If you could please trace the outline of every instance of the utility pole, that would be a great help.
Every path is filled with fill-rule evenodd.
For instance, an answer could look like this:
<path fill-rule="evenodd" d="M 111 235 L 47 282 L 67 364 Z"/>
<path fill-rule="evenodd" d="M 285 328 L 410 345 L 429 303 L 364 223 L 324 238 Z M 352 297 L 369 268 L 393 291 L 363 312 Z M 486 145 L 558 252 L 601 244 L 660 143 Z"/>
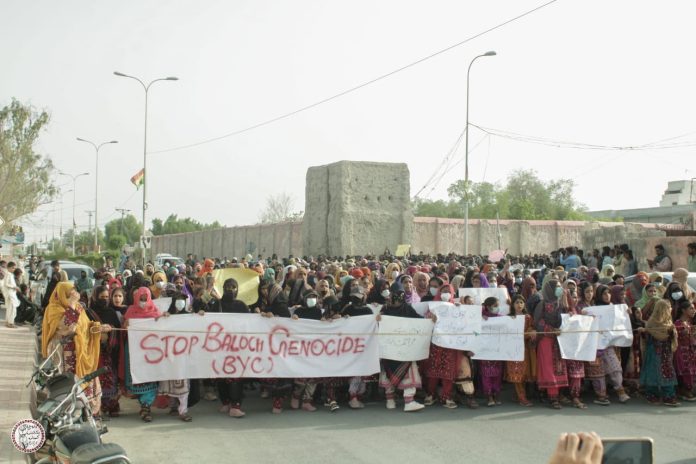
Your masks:
<path fill-rule="evenodd" d="M 124 217 L 127 212 L 131 212 L 131 210 L 123 208 L 115 208 L 115 210 L 121 213 L 120 232 L 121 235 L 123 235 L 123 225 Z"/>
<path fill-rule="evenodd" d="M 94 211 L 84 211 L 88 214 L 89 220 L 88 232 L 92 230 L 92 216 L 94 213 Z"/>

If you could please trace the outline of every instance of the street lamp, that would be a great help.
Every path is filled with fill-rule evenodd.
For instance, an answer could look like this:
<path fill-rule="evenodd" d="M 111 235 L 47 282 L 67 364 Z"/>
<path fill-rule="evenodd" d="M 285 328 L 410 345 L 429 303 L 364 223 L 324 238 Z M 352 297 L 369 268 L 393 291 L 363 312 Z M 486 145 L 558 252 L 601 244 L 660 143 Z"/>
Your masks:
<path fill-rule="evenodd" d="M 140 83 L 144 90 L 145 94 L 145 107 L 144 130 L 143 172 L 143 189 L 142 212 L 142 236 L 146 236 L 146 220 L 147 198 L 147 177 L 148 173 L 147 168 L 147 127 L 148 105 L 148 91 L 152 84 L 159 81 L 176 81 L 179 79 L 173 76 L 155 79 L 150 82 L 146 85 L 142 80 L 134 76 L 128 75 L 114 70 L 114 75 L 127 78 L 133 79 Z M 147 251 L 143 246 L 143 268 L 147 260 Z"/>
<path fill-rule="evenodd" d="M 466 98 L 466 112 L 465 145 L 465 214 L 464 255 L 468 256 L 468 251 L 469 219 L 468 215 L 469 205 L 469 169 L 468 162 L 469 152 L 468 148 L 469 132 L 469 76 L 472 65 L 479 57 L 496 56 L 496 51 L 490 51 L 477 56 L 472 59 L 469 65 L 467 73 Z"/>
<path fill-rule="evenodd" d="M 87 143 L 91 145 L 95 148 L 96 159 L 95 174 L 95 206 L 94 243 L 94 248 L 95 252 L 98 252 L 98 186 L 98 161 L 99 151 L 102 146 L 108 144 L 115 144 L 119 142 L 115 140 L 104 142 L 98 145 L 91 141 L 77 137 L 78 141 Z"/>
<path fill-rule="evenodd" d="M 73 256 L 76 255 L 75 248 L 76 222 L 75 221 L 75 203 L 76 181 L 78 177 L 89 175 L 88 171 L 74 176 L 63 172 L 59 172 L 59 175 L 62 175 L 71 178 L 73 182 L 73 198 L 72 219 L 73 227 L 72 240 L 72 244 Z"/>

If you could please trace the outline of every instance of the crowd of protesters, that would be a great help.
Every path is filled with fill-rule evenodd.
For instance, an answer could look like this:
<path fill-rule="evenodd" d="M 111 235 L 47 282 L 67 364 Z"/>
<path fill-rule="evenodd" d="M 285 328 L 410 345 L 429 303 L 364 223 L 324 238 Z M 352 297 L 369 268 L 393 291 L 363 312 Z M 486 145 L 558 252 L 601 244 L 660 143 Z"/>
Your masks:
<path fill-rule="evenodd" d="M 244 417 L 242 402 L 249 389 L 258 389 L 262 398 L 270 398 L 272 412 L 280 414 L 288 401 L 291 408 L 315 412 L 317 400 L 332 412 L 339 410 L 341 402 L 354 409 L 363 408 L 365 399 L 383 398 L 388 409 L 396 408 L 396 391 L 403 392 L 404 410 L 408 412 L 437 404 L 453 409 L 461 405 L 476 409 L 482 396 L 489 407 L 499 406 L 504 382 L 512 384 L 515 401 L 525 408 L 541 402 L 557 410 L 567 405 L 586 410 L 588 397 L 595 404 L 608 407 L 614 400 L 623 403 L 638 395 L 651 403 L 677 407 L 680 401 L 694 401 L 694 381 L 696 377 L 696 342 L 694 302 L 696 296 L 687 283 L 688 269 L 675 269 L 669 282 L 661 272 L 672 271 L 672 261 L 661 246 L 656 247 L 656 257 L 648 262 L 655 272 L 638 272 L 634 255 L 625 244 L 584 253 L 572 247 L 543 255 L 506 257 L 493 264 L 484 256 L 432 255 L 393 256 L 387 249 L 381 256 L 313 257 L 284 257 L 198 258 L 190 253 L 184 264 L 174 265 L 166 259 L 160 268 L 150 263 L 139 269 L 125 252 L 116 265 L 110 258 L 95 274 L 95 282 L 70 282 L 57 261 L 52 262 L 53 270 L 37 319 L 41 321 L 44 356 L 67 334 L 75 334 L 73 341 L 62 347 L 63 367 L 79 375 L 102 366 L 109 369 L 89 387 L 95 413 L 104 418 L 120 415 L 119 399 L 125 396 L 139 400 L 141 420 L 151 422 L 153 404 L 170 408 L 171 414 L 187 422 L 192 420 L 188 409 L 202 398 L 220 402 L 220 411 L 234 418 Z M 411 305 L 423 301 L 442 301 L 458 304 L 470 303 L 457 297 L 459 288 L 493 286 L 508 289 L 510 314 L 501 314 L 499 300 L 489 297 L 482 306 L 482 317 L 525 317 L 525 359 L 520 362 L 471 360 L 471 353 L 432 345 L 429 359 L 418 362 L 381 361 L 381 372 L 373 377 L 298 379 L 185 379 L 135 384 L 130 377 L 127 331 L 130 319 L 166 317 L 189 313 L 257 313 L 261 316 L 329 320 L 344 317 L 375 317 L 368 304 L 382 304 L 380 315 L 421 318 Z M 560 334 L 561 314 L 583 314 L 586 307 L 625 303 L 635 334 L 633 347 L 599 349 L 595 362 L 562 360 L 556 337 Z M 248 305 L 238 299 L 238 283 L 233 279 L 224 280 L 221 295 L 215 288 L 213 270 L 228 267 L 247 268 L 259 274 L 258 300 Z M 19 289 L 12 287 L 18 271 L 13 263 L 0 262 L 5 305 Z M 162 297 L 172 298 L 168 311 L 161 311 L 152 301 Z M 696 244 L 688 245 L 690 267 Z"/>

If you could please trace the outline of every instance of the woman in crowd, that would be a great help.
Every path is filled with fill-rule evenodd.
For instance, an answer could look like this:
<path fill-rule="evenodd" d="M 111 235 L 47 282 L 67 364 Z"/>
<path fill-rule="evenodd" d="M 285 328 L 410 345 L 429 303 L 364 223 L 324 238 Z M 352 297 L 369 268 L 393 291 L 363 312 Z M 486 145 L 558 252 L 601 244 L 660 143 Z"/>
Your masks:
<path fill-rule="evenodd" d="M 119 364 L 124 371 L 120 373 L 120 377 L 124 379 L 124 383 L 127 393 L 136 396 L 140 404 L 140 417 L 145 422 L 152 422 L 152 414 L 151 407 L 156 398 L 158 389 L 158 382 L 133 383 L 131 375 L 131 366 L 129 350 L 129 339 L 125 336 L 123 342 L 123 356 L 124 362 Z M 153 318 L 157 319 L 162 316 L 168 316 L 168 313 L 161 313 L 152 300 L 149 288 L 145 287 L 141 287 L 134 291 L 133 298 L 134 302 L 128 309 L 124 317 L 123 329 L 127 329 L 130 321 L 134 319 L 142 319 Z"/>
<path fill-rule="evenodd" d="M 527 399 L 526 385 L 535 382 L 536 378 L 536 351 L 535 346 L 536 332 L 533 326 L 533 318 L 528 314 L 525 301 L 522 295 L 518 295 L 513 298 L 508 315 L 514 318 L 519 317 L 523 317 L 525 321 L 524 328 L 525 333 L 524 338 L 525 349 L 524 361 L 509 361 L 505 362 L 505 380 L 513 384 L 518 401 L 520 405 L 528 407 L 534 405 Z"/>
<path fill-rule="evenodd" d="M 111 417 L 118 417 L 120 410 L 119 400 L 120 394 L 120 387 L 118 375 L 118 369 L 121 333 L 114 331 L 110 332 L 101 334 L 100 345 L 99 367 L 105 367 L 107 372 L 99 376 L 102 394 L 101 401 L 101 410 L 103 416 L 107 414 Z M 110 293 L 106 286 L 97 286 L 94 291 L 95 299 L 92 305 L 92 313 L 96 321 L 103 325 L 107 325 L 119 329 L 121 324 L 118 312 L 110 303 Z M 123 291 L 119 288 L 115 288 L 111 294 Z"/>
<path fill-rule="evenodd" d="M 404 412 L 415 412 L 425 407 L 415 400 L 416 389 L 421 387 L 421 378 L 415 361 L 395 361 L 382 359 L 379 384 L 385 389 L 387 409 L 396 409 L 396 403 L 394 398 L 396 389 L 404 390 Z M 380 314 L 386 316 L 413 318 L 422 318 L 411 306 L 405 302 L 405 293 L 402 286 L 397 282 L 392 285 L 389 303 L 383 306 Z"/>
<path fill-rule="evenodd" d="M 486 360 L 479 361 L 481 377 L 481 383 L 483 392 L 488 398 L 487 406 L 491 407 L 502 404 L 499 397 L 502 387 L 503 367 L 504 361 Z M 483 302 L 482 309 L 482 316 L 484 320 L 493 317 L 497 317 L 501 316 L 500 311 L 500 304 L 498 299 L 494 297 L 489 297 Z"/>
<path fill-rule="evenodd" d="M 536 331 L 542 333 L 537 343 L 537 382 L 540 389 L 546 390 L 551 403 L 551 407 L 555 409 L 561 409 L 561 404 L 559 400 L 559 389 L 568 386 L 568 379 L 565 361 L 561 358 L 560 349 L 558 345 L 557 337 L 560 333 L 563 290 L 558 280 L 550 279 L 542 286 L 542 300 L 538 303 L 534 313 L 534 322 Z"/>
<path fill-rule="evenodd" d="M 424 406 L 430 406 L 434 404 L 437 391 L 438 384 L 441 384 L 439 399 L 443 406 L 449 409 L 457 408 L 457 404 L 453 399 L 454 384 L 458 371 L 462 352 L 458 350 L 441 347 L 432 343 L 430 345 L 429 359 L 425 364 L 425 375 L 427 379 L 427 395 L 424 401 Z M 450 284 L 444 284 L 439 289 L 434 301 L 441 301 L 449 303 L 454 303 L 454 292 Z M 429 311 L 426 316 L 430 315 Z"/>
<path fill-rule="evenodd" d="M 678 342 L 676 350 L 674 354 L 674 361 L 678 382 L 680 399 L 687 401 L 696 401 L 696 397 L 694 394 L 694 381 L 696 378 L 696 332 L 693 323 L 696 312 L 694 308 L 694 304 L 689 301 L 683 301 L 678 304 L 676 315 L 676 320 L 674 324 L 676 329 Z"/>
<path fill-rule="evenodd" d="M 94 321 L 90 321 L 83 306 L 79 302 L 79 295 L 72 282 L 59 281 L 55 287 L 45 311 L 42 326 L 42 353 L 45 358 L 55 349 L 63 337 L 69 337 L 68 341 L 57 351 L 53 364 L 59 366 L 60 373 L 72 373 L 81 378 L 98 369 L 100 350 L 100 341 L 102 333 L 108 334 L 111 330 L 111 326 Z M 98 377 L 86 384 L 85 393 L 90 401 L 92 412 L 95 416 L 99 416 L 101 404 L 101 389 Z"/>
<path fill-rule="evenodd" d="M 675 407 L 679 405 L 676 399 L 676 390 L 677 380 L 673 360 L 673 354 L 677 347 L 677 336 L 675 327 L 672 321 L 670 304 L 666 300 L 661 300 L 656 303 L 653 311 L 646 325 L 641 341 L 641 350 L 644 354 L 643 363 L 641 367 L 640 383 L 645 388 L 646 398 L 651 404 L 671 406 Z"/>
<path fill-rule="evenodd" d="M 607 376 L 619 398 L 619 402 L 624 403 L 630 399 L 623 386 L 623 369 L 615 347 L 610 346 L 605 349 L 598 351 L 598 358 L 601 358 L 604 375 Z M 612 291 L 608 286 L 599 285 L 595 293 L 595 297 L 594 306 L 605 306 L 611 304 L 612 295 Z"/>

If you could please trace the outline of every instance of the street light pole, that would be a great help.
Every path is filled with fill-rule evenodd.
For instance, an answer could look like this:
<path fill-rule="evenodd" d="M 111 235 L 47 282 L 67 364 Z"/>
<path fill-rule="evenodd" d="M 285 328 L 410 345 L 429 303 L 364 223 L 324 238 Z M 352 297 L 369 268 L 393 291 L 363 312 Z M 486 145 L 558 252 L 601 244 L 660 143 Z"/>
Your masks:
<path fill-rule="evenodd" d="M 133 79 L 140 83 L 144 90 L 145 98 L 144 138 L 143 163 L 143 189 L 142 212 L 142 236 L 146 236 L 146 220 L 147 198 L 147 191 L 148 185 L 147 178 L 148 174 L 147 167 L 147 127 L 148 105 L 148 92 L 153 83 L 160 81 L 176 81 L 179 79 L 173 76 L 155 79 L 150 82 L 146 85 L 142 80 L 134 76 L 128 75 L 114 70 L 114 75 L 127 78 Z M 143 246 L 143 269 L 147 261 L 147 251 Z"/>
<path fill-rule="evenodd" d="M 95 148 L 96 161 L 95 172 L 95 209 L 94 214 L 95 218 L 94 231 L 94 251 L 98 252 L 99 248 L 98 247 L 98 181 L 99 151 L 102 146 L 108 144 L 115 144 L 119 142 L 115 140 L 104 142 L 98 145 L 91 141 L 77 137 L 78 141 L 87 143 L 91 145 Z"/>
<path fill-rule="evenodd" d="M 72 179 L 73 183 L 73 197 L 72 220 L 73 225 L 72 232 L 72 252 L 74 257 L 76 255 L 75 248 L 76 222 L 75 221 L 75 203 L 76 181 L 78 177 L 85 176 L 90 174 L 87 172 L 82 173 L 75 176 L 63 172 L 59 172 L 59 174 L 68 177 Z"/>
<path fill-rule="evenodd" d="M 467 71 L 466 92 L 466 116 L 465 139 L 465 206 L 464 211 L 465 217 L 464 246 L 464 255 L 468 256 L 469 252 L 468 241 L 469 235 L 469 167 L 468 163 L 469 151 L 468 147 L 469 133 L 469 79 L 471 67 L 476 60 L 481 57 L 492 56 L 496 55 L 496 51 L 490 51 L 472 58 Z"/>

